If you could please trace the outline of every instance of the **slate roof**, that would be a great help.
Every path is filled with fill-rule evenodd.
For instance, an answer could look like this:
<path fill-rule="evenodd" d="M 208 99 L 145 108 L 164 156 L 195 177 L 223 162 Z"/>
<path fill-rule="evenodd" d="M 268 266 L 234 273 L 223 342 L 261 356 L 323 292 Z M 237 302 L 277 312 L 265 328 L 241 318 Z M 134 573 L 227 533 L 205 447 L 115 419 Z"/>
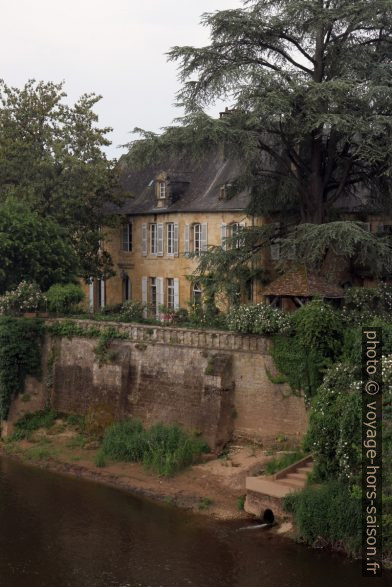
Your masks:
<path fill-rule="evenodd" d="M 313 297 L 318 295 L 327 298 L 344 298 L 344 290 L 336 284 L 331 283 L 324 277 L 314 272 L 310 272 L 304 267 L 300 267 L 291 270 L 279 277 L 263 288 L 262 294 L 268 296 L 293 297 Z"/>
<path fill-rule="evenodd" d="M 122 213 L 131 215 L 172 213 L 183 212 L 204 212 L 243 211 L 247 208 L 250 197 L 248 192 L 244 191 L 232 197 L 220 199 L 221 187 L 234 181 L 241 174 L 241 166 L 238 161 L 226 158 L 218 151 L 200 160 L 193 160 L 188 157 L 178 157 L 159 162 L 142 170 L 135 170 L 127 166 L 125 158 L 121 163 L 122 170 L 121 177 L 121 183 L 132 197 L 127 199 L 121 210 Z M 158 208 L 155 193 L 154 181 L 161 172 L 167 173 L 169 182 L 187 182 L 185 191 L 176 199 L 163 208 Z"/>

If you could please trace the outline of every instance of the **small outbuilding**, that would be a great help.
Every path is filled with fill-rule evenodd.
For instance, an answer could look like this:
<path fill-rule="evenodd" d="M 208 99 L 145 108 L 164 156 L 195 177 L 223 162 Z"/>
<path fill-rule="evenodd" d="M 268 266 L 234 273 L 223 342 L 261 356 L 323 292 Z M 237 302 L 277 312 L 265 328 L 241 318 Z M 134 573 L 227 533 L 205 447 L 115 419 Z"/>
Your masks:
<path fill-rule="evenodd" d="M 263 288 L 262 293 L 266 299 L 272 306 L 280 308 L 286 311 L 294 311 L 315 297 L 320 297 L 324 299 L 339 302 L 345 295 L 344 289 L 337 284 L 335 284 L 317 272 L 312 272 L 303 266 L 292 269 L 280 276 Z"/>

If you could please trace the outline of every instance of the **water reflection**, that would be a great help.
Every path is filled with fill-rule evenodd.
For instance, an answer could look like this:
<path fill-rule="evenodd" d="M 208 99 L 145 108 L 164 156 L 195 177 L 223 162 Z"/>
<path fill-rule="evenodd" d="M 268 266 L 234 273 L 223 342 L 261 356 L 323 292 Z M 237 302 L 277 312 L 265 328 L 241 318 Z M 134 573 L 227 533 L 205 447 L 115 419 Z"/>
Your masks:
<path fill-rule="evenodd" d="M 344 558 L 311 550 L 263 532 L 241 532 L 231 524 L 219 524 L 166 507 L 156 505 L 125 493 L 84 481 L 69 478 L 22 466 L 7 460 L 0 460 L 0 585 L 6 587 L 107 587 L 111 586 L 132 587 L 178 587 L 185 586 L 208 587 L 331 587 L 345 587 L 349 582 L 361 586 L 370 583 L 360 578 L 360 565 L 347 562 Z M 383 586 L 391 583 L 385 578 L 377 583 Z"/>

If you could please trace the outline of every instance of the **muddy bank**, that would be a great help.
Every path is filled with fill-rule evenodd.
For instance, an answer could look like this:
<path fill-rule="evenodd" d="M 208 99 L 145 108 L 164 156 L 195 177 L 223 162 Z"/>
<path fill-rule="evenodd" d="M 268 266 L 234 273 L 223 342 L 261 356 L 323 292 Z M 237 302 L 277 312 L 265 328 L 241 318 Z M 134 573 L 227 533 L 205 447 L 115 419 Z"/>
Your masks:
<path fill-rule="evenodd" d="M 102 469 L 94 464 L 97 448 L 76 448 L 72 446 L 73 438 L 68 434 L 56 436 L 42 435 L 30 441 L 6 442 L 0 443 L 0 454 L 9 458 L 16 459 L 26 464 L 62 474 L 69 475 L 100 483 L 136 494 L 157 502 L 165 503 L 223 520 L 253 519 L 241 509 L 245 492 L 245 477 L 262 468 L 263 464 L 269 459 L 262 450 L 251 446 L 233 447 L 221 458 L 211 458 L 206 462 L 191 467 L 173 477 L 167 478 L 158 476 L 145 470 L 141 465 L 132 463 L 116 463 L 110 462 Z M 284 525 L 286 531 L 291 529 Z"/>

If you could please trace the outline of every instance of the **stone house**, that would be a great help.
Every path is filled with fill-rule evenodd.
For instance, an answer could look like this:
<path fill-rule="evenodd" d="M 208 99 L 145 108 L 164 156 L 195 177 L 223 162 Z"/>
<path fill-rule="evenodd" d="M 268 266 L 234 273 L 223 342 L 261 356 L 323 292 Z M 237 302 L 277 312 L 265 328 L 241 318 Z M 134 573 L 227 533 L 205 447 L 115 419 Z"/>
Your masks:
<path fill-rule="evenodd" d="M 231 197 L 227 194 L 230 183 L 239 175 L 239 162 L 224 158 L 221 152 L 194 162 L 184 158 L 168 161 L 166 165 L 152 166 L 141 171 L 132 171 L 124 167 L 122 179 L 124 187 L 131 195 L 120 211 L 123 223 L 120 228 L 107 231 L 104 247 L 111 253 L 117 275 L 105 281 L 95 281 L 86 287 L 90 310 L 131 300 L 146 303 L 156 315 L 160 306 L 175 308 L 188 308 L 189 303 L 196 303 L 201 299 L 202 289 L 200 284 L 189 279 L 198 264 L 197 256 L 212 246 L 226 246 L 225 239 L 234 236 L 242 227 L 261 223 L 262 219 L 246 214 L 250 194 L 244 191 Z M 261 284 L 249 284 L 246 302 L 250 303 L 262 300 Z"/>
<path fill-rule="evenodd" d="M 234 236 L 244 226 L 262 225 L 267 220 L 248 214 L 249 193 L 245 191 L 232 195 L 229 188 L 241 172 L 241 162 L 225 157 L 221 149 L 203 159 L 193 160 L 186 157 L 168 158 L 166 162 L 138 170 L 129 168 L 125 159 L 122 163 L 122 184 L 130 196 L 119 211 L 122 221 L 121 227 L 107 231 L 104 246 L 112 256 L 116 275 L 106 281 L 94 281 L 85 287 L 90 311 L 131 300 L 146 303 L 151 309 L 152 315 L 158 315 L 160 305 L 179 310 L 202 299 L 202 285 L 189 279 L 198 265 L 197 257 L 212 246 L 226 247 L 225 238 Z M 333 275 L 338 264 L 335 259 L 322 277 L 308 274 L 300 267 L 266 286 L 255 280 L 248 284 L 242 300 L 245 304 L 266 301 L 290 311 L 316 295 L 338 300 L 345 295 L 341 285 L 373 285 L 365 279 L 349 282 L 343 274 Z M 365 202 L 354 201 L 336 203 L 346 211 L 347 218 L 366 220 L 369 231 L 392 233 L 392 223 L 381 217 L 356 211 L 363 209 Z M 280 245 L 273 245 L 263 261 L 265 267 L 271 267 L 280 257 Z"/>

